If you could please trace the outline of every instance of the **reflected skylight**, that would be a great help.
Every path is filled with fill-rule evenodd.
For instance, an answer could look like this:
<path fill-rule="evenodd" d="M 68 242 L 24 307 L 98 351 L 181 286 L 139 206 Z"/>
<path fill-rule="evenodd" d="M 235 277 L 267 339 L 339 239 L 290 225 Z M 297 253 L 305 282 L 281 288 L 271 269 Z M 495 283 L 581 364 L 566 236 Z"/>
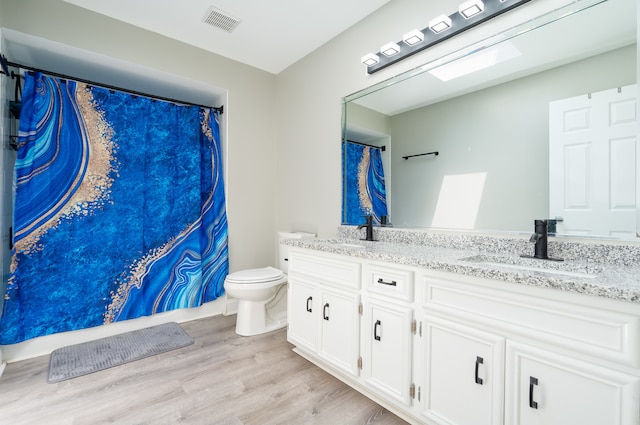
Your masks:
<path fill-rule="evenodd" d="M 446 64 L 430 70 L 428 72 L 443 81 L 447 81 L 485 69 L 505 61 L 521 56 L 521 52 L 509 40 L 499 44 Z"/>

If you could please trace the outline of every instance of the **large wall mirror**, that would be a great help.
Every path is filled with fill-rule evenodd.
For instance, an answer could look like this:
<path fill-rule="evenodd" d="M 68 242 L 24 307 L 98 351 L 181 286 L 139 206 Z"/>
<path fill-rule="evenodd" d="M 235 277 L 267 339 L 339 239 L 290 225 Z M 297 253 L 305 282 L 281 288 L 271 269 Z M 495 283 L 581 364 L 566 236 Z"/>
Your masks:
<path fill-rule="evenodd" d="M 442 59 L 344 98 L 344 139 L 373 146 L 386 146 L 380 157 L 384 171 L 389 222 L 395 227 L 421 227 L 486 231 L 531 232 L 534 219 L 559 218 L 556 234 L 631 240 L 637 240 L 639 219 L 636 203 L 640 170 L 636 171 L 638 126 L 637 107 L 637 13 L 635 0 L 583 0 L 523 24 L 536 29 L 523 31 L 515 28 L 484 41 L 481 50 L 476 45 L 457 53 L 455 60 Z M 603 120 L 625 122 L 627 135 L 606 136 L 607 144 L 602 154 L 589 144 L 591 136 L 571 140 L 559 148 L 552 142 L 555 118 L 550 115 L 550 104 L 561 103 L 561 127 L 584 135 L 583 125 L 596 121 L 594 110 L 588 102 L 600 100 L 602 92 L 615 96 L 603 110 Z M 613 224 L 622 221 L 610 210 L 620 211 L 632 224 L 621 230 Z M 592 187 L 606 181 L 609 193 L 593 195 Z M 565 197 L 562 211 L 557 211 L 557 200 L 552 199 L 559 193 Z M 491 66 L 483 65 L 473 72 L 468 71 L 488 58 L 493 61 Z M 581 103 L 578 107 L 564 99 L 578 99 Z M 584 214 L 575 220 L 570 209 Z M 594 212 L 595 205 L 604 209 L 604 213 Z M 556 171 L 557 164 L 570 170 Z M 603 168 L 602 174 L 594 173 L 596 167 Z M 604 164 L 594 165 L 599 157 Z M 439 154 L 414 156 L 431 152 Z"/>

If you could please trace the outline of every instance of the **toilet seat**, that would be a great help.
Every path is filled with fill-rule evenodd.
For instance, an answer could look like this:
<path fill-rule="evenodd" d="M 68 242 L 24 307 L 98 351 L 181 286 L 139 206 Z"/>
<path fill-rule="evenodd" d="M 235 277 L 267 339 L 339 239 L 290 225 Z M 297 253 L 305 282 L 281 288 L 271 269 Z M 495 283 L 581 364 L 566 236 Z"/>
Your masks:
<path fill-rule="evenodd" d="M 271 282 L 280 280 L 284 277 L 284 273 L 280 270 L 272 267 L 266 267 L 264 268 L 260 268 L 244 270 L 232 273 L 227 276 L 226 281 L 231 283 L 244 284 L 251 284 Z"/>

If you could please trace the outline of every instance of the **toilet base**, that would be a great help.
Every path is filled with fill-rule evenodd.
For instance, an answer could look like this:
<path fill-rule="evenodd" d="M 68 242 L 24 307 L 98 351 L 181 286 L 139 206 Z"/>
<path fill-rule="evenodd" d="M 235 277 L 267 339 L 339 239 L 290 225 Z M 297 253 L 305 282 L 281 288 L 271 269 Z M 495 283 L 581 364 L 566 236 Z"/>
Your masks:
<path fill-rule="evenodd" d="M 236 334 L 243 336 L 248 336 L 257 335 L 281 329 L 287 326 L 287 285 L 283 284 L 278 290 L 272 299 L 267 302 L 259 302 L 244 300 L 238 300 L 238 309 L 236 319 Z"/>
<path fill-rule="evenodd" d="M 236 326 L 235 331 L 238 335 L 247 336 L 258 335 L 287 327 L 287 321 L 286 314 L 282 317 L 275 320 L 267 320 L 264 307 L 261 310 L 263 314 L 259 314 L 254 310 L 255 306 L 253 302 L 239 301 L 238 304 L 238 311 L 236 317 Z"/>

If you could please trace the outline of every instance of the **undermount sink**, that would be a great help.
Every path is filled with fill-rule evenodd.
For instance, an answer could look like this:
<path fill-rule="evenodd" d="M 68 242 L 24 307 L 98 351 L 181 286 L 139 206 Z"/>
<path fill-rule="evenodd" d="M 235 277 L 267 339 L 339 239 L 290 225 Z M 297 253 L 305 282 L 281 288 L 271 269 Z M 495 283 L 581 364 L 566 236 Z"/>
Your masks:
<path fill-rule="evenodd" d="M 582 264 L 566 261 L 558 261 L 510 256 L 506 256 L 486 254 L 482 254 L 469 257 L 462 258 L 461 261 L 476 263 L 488 266 L 494 266 L 523 271 L 532 271 L 570 277 L 593 278 L 597 277 L 603 270 L 602 266 L 586 264 Z"/>

